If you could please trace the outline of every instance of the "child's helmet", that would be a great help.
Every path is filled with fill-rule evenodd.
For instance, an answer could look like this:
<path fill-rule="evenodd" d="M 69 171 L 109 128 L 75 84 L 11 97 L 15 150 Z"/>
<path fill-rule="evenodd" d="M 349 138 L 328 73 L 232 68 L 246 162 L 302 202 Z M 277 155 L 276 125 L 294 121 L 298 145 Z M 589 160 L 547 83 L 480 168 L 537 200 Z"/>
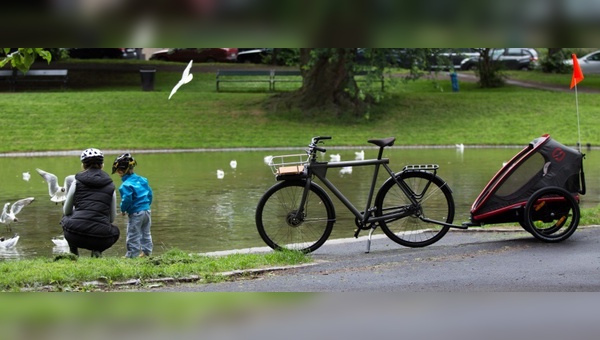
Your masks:
<path fill-rule="evenodd" d="M 137 163 L 133 157 L 128 153 L 124 153 L 117 157 L 113 163 L 112 170 L 112 174 L 114 174 L 118 169 L 122 169 L 126 172 L 130 170 L 128 169 L 133 169 L 137 164 Z"/>
<path fill-rule="evenodd" d="M 81 153 L 80 159 L 82 163 L 103 163 L 104 159 L 104 157 L 103 152 L 98 149 L 94 148 L 88 148 Z"/>

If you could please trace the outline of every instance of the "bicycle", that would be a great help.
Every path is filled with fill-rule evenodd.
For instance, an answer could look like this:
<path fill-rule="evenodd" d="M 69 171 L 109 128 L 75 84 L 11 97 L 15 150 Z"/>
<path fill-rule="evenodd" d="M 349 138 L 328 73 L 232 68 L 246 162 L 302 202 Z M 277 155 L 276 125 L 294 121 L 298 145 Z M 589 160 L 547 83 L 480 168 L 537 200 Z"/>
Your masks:
<path fill-rule="evenodd" d="M 325 185 L 355 217 L 356 230 L 353 237 L 358 237 L 361 230 L 369 230 L 366 253 L 370 252 L 371 241 L 374 230 L 378 227 L 392 240 L 401 245 L 411 247 L 424 247 L 439 241 L 448 231 L 450 227 L 465 228 L 467 227 L 452 225 L 455 209 L 452 192 L 448 184 L 437 175 L 438 164 L 406 165 L 401 172 L 396 173 L 389 167 L 389 158 L 382 158 L 384 149 L 393 145 L 396 139 L 392 137 L 381 139 L 372 139 L 367 141 L 379 147 L 378 159 L 331 162 L 318 161 L 318 152 L 325 153 L 326 149 L 320 146 L 324 140 L 330 140 L 331 136 L 319 136 L 312 139 L 305 154 L 273 156 L 268 163 L 276 177 L 277 183 L 267 190 L 258 203 L 255 216 L 257 229 L 263 241 L 274 250 L 289 249 L 310 253 L 322 246 L 331 234 L 336 218 L 335 208 L 332 200 L 325 190 L 314 181 L 315 178 Z M 374 166 L 373 177 L 368 194 L 365 209 L 361 211 L 326 177 L 328 168 Z M 389 175 L 374 196 L 379 171 L 382 166 Z"/>

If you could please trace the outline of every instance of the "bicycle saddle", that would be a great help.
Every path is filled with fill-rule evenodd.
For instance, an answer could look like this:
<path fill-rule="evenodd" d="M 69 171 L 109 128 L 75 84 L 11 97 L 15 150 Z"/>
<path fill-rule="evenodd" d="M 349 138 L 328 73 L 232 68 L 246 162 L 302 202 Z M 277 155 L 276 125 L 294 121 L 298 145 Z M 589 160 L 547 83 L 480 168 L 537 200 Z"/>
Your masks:
<path fill-rule="evenodd" d="M 395 137 L 387 137 L 389 138 L 379 139 L 373 139 L 367 141 L 380 147 L 392 146 L 394 143 L 396 139 Z"/>

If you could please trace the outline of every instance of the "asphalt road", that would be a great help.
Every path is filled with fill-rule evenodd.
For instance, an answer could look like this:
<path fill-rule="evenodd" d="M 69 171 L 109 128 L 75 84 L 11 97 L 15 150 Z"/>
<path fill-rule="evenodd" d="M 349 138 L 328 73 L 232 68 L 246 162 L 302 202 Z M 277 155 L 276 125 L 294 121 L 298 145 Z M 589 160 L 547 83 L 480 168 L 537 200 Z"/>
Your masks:
<path fill-rule="evenodd" d="M 474 228 L 467 231 L 452 231 L 436 244 L 423 248 L 405 248 L 391 241 L 381 234 L 374 237 L 370 253 L 366 253 L 366 239 L 330 240 L 312 255 L 316 263 L 298 268 L 270 271 L 247 278 L 238 278 L 230 282 L 211 284 L 180 284 L 155 288 L 150 291 L 177 292 L 596 292 L 600 291 L 600 227 L 581 227 L 568 239 L 559 243 L 545 243 L 537 240 L 524 231 L 497 232 L 479 231 Z"/>

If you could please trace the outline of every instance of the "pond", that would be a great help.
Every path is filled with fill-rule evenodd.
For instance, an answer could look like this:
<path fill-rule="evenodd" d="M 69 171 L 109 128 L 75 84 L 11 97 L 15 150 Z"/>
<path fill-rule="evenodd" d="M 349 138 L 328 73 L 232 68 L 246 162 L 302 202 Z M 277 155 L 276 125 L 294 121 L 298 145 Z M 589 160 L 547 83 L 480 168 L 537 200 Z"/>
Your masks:
<path fill-rule="evenodd" d="M 174 247 L 192 253 L 266 246 L 257 233 L 254 220 L 255 208 L 261 196 L 276 181 L 271 170 L 264 162 L 264 156 L 303 153 L 303 148 L 288 150 L 276 150 L 133 153 L 138 162 L 137 173 L 148 178 L 154 192 L 154 201 L 152 205 L 154 252 L 160 254 Z M 11 249 L 0 249 L 0 259 L 52 256 L 69 250 L 53 245 L 52 238 L 63 234 L 59 221 L 62 215 L 62 205 L 51 202 L 47 185 L 34 169 L 39 168 L 57 175 L 61 184 L 65 176 L 81 171 L 78 153 L 59 156 L 0 157 L 0 175 L 4 180 L 0 193 L 3 203 L 26 197 L 35 197 L 35 201 L 20 212 L 18 221 L 9 232 L 0 224 L 0 236 L 8 237 L 17 232 L 20 236 L 17 246 Z M 394 147 L 385 152 L 384 157 L 390 158 L 391 168 L 399 172 L 405 164 L 440 164 L 439 176 L 448 182 L 453 191 L 456 208 L 455 224 L 468 221 L 471 205 L 486 184 L 507 160 L 516 154 L 521 148 L 467 148 L 462 150 L 451 148 L 407 148 Z M 361 211 L 365 205 L 372 172 L 372 167 L 359 167 L 348 173 L 340 173 L 340 169 L 331 169 L 328 176 Z M 587 192 L 581 203 L 583 207 L 593 207 L 599 203 L 598 171 L 600 163 L 594 150 L 585 150 L 584 168 L 586 172 Z M 353 237 L 354 219 L 337 199 L 333 197 L 338 217 L 331 238 Z M 355 153 L 364 150 L 365 159 L 377 157 L 377 149 L 366 146 L 362 148 L 335 148 L 328 145 L 327 160 L 331 154 L 339 154 L 342 161 L 355 159 Z M 118 215 L 116 223 L 121 228 L 121 237 L 115 245 L 105 252 L 105 256 L 123 256 L 125 252 L 125 235 L 126 217 Z M 116 154 L 106 156 L 108 172 Z M 23 179 L 23 172 L 29 172 L 31 176 L 29 182 Z M 111 175 L 117 186 L 122 182 L 117 175 Z M 82 256 L 89 256 L 89 251 L 82 250 Z M 234 159 L 238 165 L 234 168 L 230 164 Z M 222 170 L 223 178 L 217 175 L 218 170 Z"/>

